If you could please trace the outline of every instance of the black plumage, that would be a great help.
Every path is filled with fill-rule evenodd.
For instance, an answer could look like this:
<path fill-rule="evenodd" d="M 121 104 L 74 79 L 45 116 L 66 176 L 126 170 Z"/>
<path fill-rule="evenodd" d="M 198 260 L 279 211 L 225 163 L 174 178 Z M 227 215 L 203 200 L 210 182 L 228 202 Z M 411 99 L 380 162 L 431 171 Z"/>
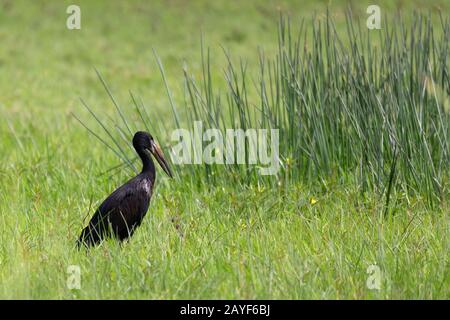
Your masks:
<path fill-rule="evenodd" d="M 156 172 L 154 163 L 150 154 L 152 154 L 167 174 L 172 178 L 172 174 L 160 148 L 149 133 L 145 132 L 137 132 L 133 138 L 133 145 L 143 164 L 142 172 L 117 189 L 102 203 L 94 214 L 88 225 L 82 231 L 77 243 L 78 247 L 84 245 L 88 247 L 99 243 L 107 237 L 114 237 L 121 241 L 130 237 L 141 223 L 148 210 L 155 182 Z"/>

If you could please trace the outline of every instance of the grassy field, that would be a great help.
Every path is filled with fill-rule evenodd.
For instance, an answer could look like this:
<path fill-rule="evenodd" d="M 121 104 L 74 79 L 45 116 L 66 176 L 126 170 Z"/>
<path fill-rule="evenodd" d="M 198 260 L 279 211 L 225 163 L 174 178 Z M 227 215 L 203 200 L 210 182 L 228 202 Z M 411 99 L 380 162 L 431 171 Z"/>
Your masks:
<path fill-rule="evenodd" d="M 258 50 L 262 48 L 268 57 L 278 53 L 277 29 L 280 10 L 296 22 L 302 17 L 310 21 L 313 15 L 323 19 L 327 9 L 334 20 L 338 34 L 347 35 L 345 9 L 351 7 L 354 19 L 367 19 L 366 8 L 372 2 L 350 1 L 194 1 L 134 1 L 111 4 L 106 1 L 78 1 L 82 11 L 82 30 L 66 29 L 66 8 L 72 1 L 0 1 L 0 246 L 0 298 L 99 299 L 129 298 L 146 299 L 204 298 L 247 299 L 390 299 L 423 299 L 450 298 L 448 153 L 433 149 L 432 160 L 439 159 L 439 174 L 429 173 L 425 162 L 414 162 L 424 175 L 424 184 L 439 185 L 439 192 L 430 196 L 420 188 L 421 180 L 411 190 L 399 186 L 395 188 L 387 212 L 385 194 L 374 188 L 362 188 L 354 171 L 334 173 L 349 179 L 316 177 L 311 173 L 307 179 L 292 177 L 286 185 L 282 179 L 264 183 L 256 179 L 246 183 L 219 175 L 212 183 L 196 171 L 192 177 L 186 169 L 173 180 L 167 180 L 160 169 L 157 191 L 144 222 L 130 241 L 121 246 L 111 240 L 88 252 L 74 249 L 75 240 L 94 208 L 112 191 L 132 175 L 130 169 L 111 175 L 107 170 L 121 163 L 117 156 L 89 134 L 71 114 L 76 114 L 85 124 L 99 132 L 99 126 L 79 101 L 81 96 L 111 128 L 120 119 L 94 70 L 98 69 L 125 110 L 133 110 L 128 90 L 140 96 L 151 114 L 155 114 L 175 128 L 165 86 L 153 53 L 154 48 L 164 65 L 166 78 L 176 104 L 183 105 L 184 97 L 183 67 L 196 78 L 202 77 L 201 34 L 205 45 L 210 47 L 212 78 L 219 91 L 227 91 L 223 74 L 228 62 L 221 45 L 232 53 L 233 61 L 248 60 L 249 77 L 258 77 Z M 431 16 L 437 39 L 442 31 L 439 13 L 448 18 L 449 3 L 437 1 L 377 1 L 383 13 L 401 13 L 407 26 L 411 21 L 414 10 Z M 439 89 L 445 113 L 431 146 L 447 145 L 448 127 L 448 87 Z M 81 289 L 70 289 L 67 285 L 70 265 L 80 266 Z M 380 269 L 380 290 L 370 289 L 368 268 L 375 265 Z M 409 179 L 403 164 L 399 163 L 399 178 Z M 423 146 L 418 138 L 409 147 Z M 130 115 L 134 127 L 142 124 Z M 167 145 L 167 137 L 161 137 L 162 144 Z"/>

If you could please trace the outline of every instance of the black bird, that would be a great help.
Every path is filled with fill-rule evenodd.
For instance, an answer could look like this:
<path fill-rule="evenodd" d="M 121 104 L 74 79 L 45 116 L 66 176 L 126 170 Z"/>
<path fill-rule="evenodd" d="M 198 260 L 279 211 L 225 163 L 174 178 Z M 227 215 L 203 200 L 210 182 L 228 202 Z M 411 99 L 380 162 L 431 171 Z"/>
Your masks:
<path fill-rule="evenodd" d="M 167 162 L 164 157 L 160 147 L 149 133 L 145 132 L 136 132 L 133 138 L 133 145 L 143 164 L 142 172 L 114 191 L 100 206 L 94 214 L 87 227 L 83 229 L 77 243 L 78 248 L 82 245 L 89 247 L 98 244 L 107 237 L 114 237 L 121 241 L 125 240 L 133 234 L 135 230 L 141 223 L 148 209 L 150 200 L 152 195 L 156 176 L 155 166 L 150 153 L 154 156 L 164 171 L 171 177 L 173 177 Z"/>

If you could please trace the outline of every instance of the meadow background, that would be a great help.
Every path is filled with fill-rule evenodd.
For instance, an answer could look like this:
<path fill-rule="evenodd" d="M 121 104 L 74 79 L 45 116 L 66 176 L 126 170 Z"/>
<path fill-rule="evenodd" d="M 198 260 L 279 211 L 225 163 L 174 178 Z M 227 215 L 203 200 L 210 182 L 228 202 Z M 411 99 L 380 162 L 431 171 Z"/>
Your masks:
<path fill-rule="evenodd" d="M 400 189 L 395 192 L 389 214 L 385 215 L 385 199 L 380 193 L 369 191 L 362 193 L 358 184 L 332 181 L 315 185 L 300 181 L 274 187 L 254 182 L 243 184 L 220 178 L 209 184 L 198 174 L 194 180 L 184 175 L 170 182 L 159 170 L 158 189 L 144 222 L 132 239 L 122 247 L 111 241 L 89 252 L 75 250 L 74 242 L 95 207 L 112 191 L 132 175 L 129 169 L 110 174 L 109 169 L 121 163 L 117 156 L 92 137 L 71 114 L 75 114 L 88 126 L 99 129 L 98 125 L 79 101 L 81 96 L 101 118 L 111 125 L 120 120 L 94 69 L 99 70 L 119 103 L 133 111 L 129 90 L 139 95 L 149 110 L 172 125 L 172 111 L 154 53 L 155 49 L 164 66 L 167 83 L 177 104 L 184 102 L 183 68 L 198 78 L 202 76 L 201 34 L 204 46 L 210 47 L 212 78 L 220 89 L 227 87 L 222 73 L 228 64 L 222 45 L 235 57 L 248 61 L 249 75 L 258 75 L 258 51 L 263 48 L 266 56 L 275 55 L 278 49 L 277 29 L 281 12 L 293 19 L 324 19 L 327 11 L 333 17 L 338 34 L 347 34 L 345 12 L 350 6 L 353 19 L 365 22 L 367 5 L 379 4 L 384 18 L 393 18 L 400 12 L 407 25 L 414 11 L 431 15 L 431 22 L 439 29 L 439 14 L 449 17 L 450 5 L 445 1 L 204 1 L 77 1 L 82 13 L 82 30 L 66 29 L 66 8 L 72 1 L 16 1 L 0 0 L 0 298 L 50 299 L 133 298 L 145 299 L 200 298 L 233 298 L 238 299 L 363 298 L 370 299 L 399 298 L 450 298 L 449 250 L 448 185 L 444 184 L 440 202 L 432 205 L 421 195 L 410 197 Z M 67 286 L 67 267 L 76 264 L 81 267 L 81 289 L 72 291 Z M 375 264 L 381 268 L 381 290 L 370 290 L 367 286 L 367 267 Z"/>

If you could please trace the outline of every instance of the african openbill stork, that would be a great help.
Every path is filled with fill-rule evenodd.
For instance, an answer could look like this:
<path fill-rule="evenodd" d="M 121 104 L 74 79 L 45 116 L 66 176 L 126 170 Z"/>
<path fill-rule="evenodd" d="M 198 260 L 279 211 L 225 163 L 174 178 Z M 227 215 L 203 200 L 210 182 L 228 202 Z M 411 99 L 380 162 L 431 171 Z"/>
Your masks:
<path fill-rule="evenodd" d="M 172 173 L 164 157 L 160 147 L 149 133 L 145 132 L 136 132 L 133 138 L 133 145 L 143 164 L 142 172 L 117 189 L 102 203 L 94 214 L 88 225 L 82 231 L 77 243 L 78 248 L 83 244 L 88 247 L 98 244 L 107 237 L 114 237 L 122 241 L 130 237 L 141 223 L 147 212 L 155 183 L 156 172 L 154 163 L 150 154 L 154 156 L 164 171 L 172 178 Z"/>

